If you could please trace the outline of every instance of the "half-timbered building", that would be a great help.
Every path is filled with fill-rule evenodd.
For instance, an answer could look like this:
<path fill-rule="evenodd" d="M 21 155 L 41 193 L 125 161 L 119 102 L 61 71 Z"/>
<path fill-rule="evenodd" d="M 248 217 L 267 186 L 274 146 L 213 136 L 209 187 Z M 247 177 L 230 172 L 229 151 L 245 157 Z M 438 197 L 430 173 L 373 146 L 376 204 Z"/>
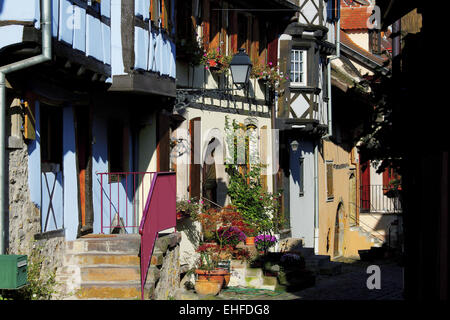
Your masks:
<path fill-rule="evenodd" d="M 169 172 L 169 138 L 170 112 L 175 96 L 176 65 L 175 60 L 175 0 L 104 0 L 100 1 L 74 0 L 16 1 L 6 0 L 0 2 L 0 69 L 7 79 L 0 84 L 6 87 L 5 99 L 2 103 L 2 112 L 8 113 L 7 132 L 9 163 L 9 202 L 1 209 L 9 218 L 9 226 L 2 223 L 2 249 L 11 253 L 26 252 L 31 239 L 45 239 L 50 251 L 55 251 L 46 264 L 61 266 L 60 254 L 66 241 L 72 241 L 89 234 L 138 233 L 152 192 L 158 192 L 167 202 L 166 210 L 171 210 L 175 221 L 175 189 L 161 193 L 155 185 L 156 172 Z M 20 64 L 26 59 L 37 55 L 45 49 L 51 50 L 51 56 L 42 63 L 20 69 Z M 0 182 L 7 185 L 7 178 Z"/>
<path fill-rule="evenodd" d="M 272 174 L 274 166 L 272 146 L 277 147 L 276 136 L 271 134 L 274 127 L 273 123 L 275 84 L 277 78 L 263 77 L 270 68 L 277 76 L 281 76 L 278 67 L 279 36 L 294 15 L 298 8 L 295 1 L 238 1 L 194 0 L 192 1 L 177 1 L 177 101 L 174 112 L 180 121 L 173 131 L 172 136 L 175 146 L 171 154 L 173 166 L 177 173 L 177 194 L 179 199 L 193 199 L 206 201 L 210 204 L 221 207 L 229 203 L 227 192 L 228 175 L 225 171 L 225 160 L 227 149 L 225 129 L 227 120 L 230 125 L 234 122 L 247 133 L 256 137 L 255 142 L 250 144 L 248 153 L 257 152 L 264 167 L 261 180 L 267 191 L 273 192 Z M 223 68 L 241 48 L 250 57 L 253 67 L 253 72 L 246 87 L 242 89 L 234 85 L 231 74 Z M 187 240 L 182 252 L 192 252 L 194 248 Z M 185 256 L 192 259 L 192 255 Z"/>
<path fill-rule="evenodd" d="M 318 148 L 321 137 L 327 134 L 331 121 L 330 112 L 331 108 L 330 93 L 330 61 L 336 54 L 339 14 L 339 2 L 331 1 L 310 0 L 301 2 L 296 20 L 286 28 L 280 38 L 279 47 L 280 69 L 289 75 L 289 81 L 285 82 L 280 91 L 277 101 L 276 123 L 280 133 L 280 168 L 275 181 L 277 188 L 283 189 L 282 209 L 288 219 L 285 236 L 302 239 L 305 246 L 310 247 L 317 247 L 318 235 L 318 161 Z"/>

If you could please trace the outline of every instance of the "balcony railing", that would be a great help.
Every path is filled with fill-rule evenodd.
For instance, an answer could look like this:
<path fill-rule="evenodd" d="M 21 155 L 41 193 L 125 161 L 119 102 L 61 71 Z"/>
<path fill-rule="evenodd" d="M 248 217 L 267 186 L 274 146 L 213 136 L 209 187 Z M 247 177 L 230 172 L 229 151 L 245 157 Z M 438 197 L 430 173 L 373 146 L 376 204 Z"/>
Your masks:
<path fill-rule="evenodd" d="M 396 186 L 396 187 L 388 185 L 366 185 L 360 187 L 360 212 L 369 212 L 392 213 L 401 213 L 402 211 L 401 205 L 400 196 L 401 187 Z"/>

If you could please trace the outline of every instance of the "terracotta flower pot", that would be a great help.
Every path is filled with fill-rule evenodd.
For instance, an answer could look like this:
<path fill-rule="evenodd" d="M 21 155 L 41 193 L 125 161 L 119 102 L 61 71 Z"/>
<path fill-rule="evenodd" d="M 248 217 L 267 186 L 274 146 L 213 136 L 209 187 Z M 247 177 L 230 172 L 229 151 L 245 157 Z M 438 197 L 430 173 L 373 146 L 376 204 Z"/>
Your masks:
<path fill-rule="evenodd" d="M 206 295 L 216 295 L 220 292 L 222 285 L 222 283 L 218 281 L 214 280 L 201 279 L 197 279 L 195 283 L 195 290 L 197 294 Z"/>
<path fill-rule="evenodd" d="M 207 270 L 202 270 L 198 269 L 194 272 L 197 274 L 197 279 L 202 280 L 210 280 L 217 281 L 221 283 L 221 285 L 227 286 L 230 280 L 230 274 L 227 270 L 223 269 Z"/>
<path fill-rule="evenodd" d="M 255 241 L 254 243 L 255 237 L 247 237 L 245 241 L 245 244 L 248 245 L 255 245 Z"/>

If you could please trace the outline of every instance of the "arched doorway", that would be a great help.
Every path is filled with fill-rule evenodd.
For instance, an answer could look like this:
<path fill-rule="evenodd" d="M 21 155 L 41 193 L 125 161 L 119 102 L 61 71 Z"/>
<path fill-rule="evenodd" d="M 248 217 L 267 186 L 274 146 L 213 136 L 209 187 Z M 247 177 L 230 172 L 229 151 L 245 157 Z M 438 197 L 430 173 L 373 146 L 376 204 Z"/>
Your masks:
<path fill-rule="evenodd" d="M 344 225 L 344 207 L 342 201 L 338 206 L 338 208 L 336 213 L 335 226 L 334 243 L 333 248 L 334 246 L 333 255 L 334 257 L 342 255 L 343 251 L 342 249 L 343 245 Z"/>
<path fill-rule="evenodd" d="M 210 200 L 213 204 L 217 203 L 217 188 L 216 165 L 214 155 L 215 155 L 216 147 L 221 144 L 216 138 L 212 138 L 209 142 L 207 147 L 205 156 L 203 164 L 202 181 L 202 194 L 203 198 Z"/>

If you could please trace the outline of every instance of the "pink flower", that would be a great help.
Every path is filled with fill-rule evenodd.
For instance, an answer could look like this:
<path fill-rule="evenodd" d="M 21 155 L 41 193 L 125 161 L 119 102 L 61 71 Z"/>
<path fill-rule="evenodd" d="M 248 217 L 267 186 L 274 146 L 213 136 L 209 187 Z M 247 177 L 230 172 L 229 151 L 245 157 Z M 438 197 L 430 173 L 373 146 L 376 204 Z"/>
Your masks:
<path fill-rule="evenodd" d="M 202 205 L 204 203 L 202 199 L 200 202 Z"/>
<path fill-rule="evenodd" d="M 269 65 L 272 66 L 272 62 L 269 62 Z"/>
<path fill-rule="evenodd" d="M 189 203 L 191 203 L 191 201 L 189 200 L 186 201 Z"/>

